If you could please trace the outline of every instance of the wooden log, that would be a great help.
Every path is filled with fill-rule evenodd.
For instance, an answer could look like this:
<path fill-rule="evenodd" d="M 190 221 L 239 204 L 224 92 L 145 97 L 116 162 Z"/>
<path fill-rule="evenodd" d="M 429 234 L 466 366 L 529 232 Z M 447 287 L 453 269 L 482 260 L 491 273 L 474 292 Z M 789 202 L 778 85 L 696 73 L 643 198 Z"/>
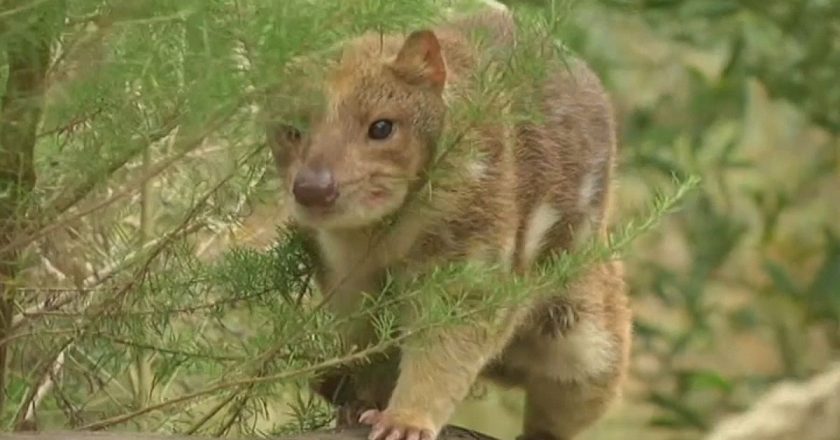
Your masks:
<path fill-rule="evenodd" d="M 71 431 L 51 431 L 48 432 L 0 433 L 0 440 L 209 440 L 212 438 L 206 437 L 125 432 L 93 432 Z M 294 435 L 276 437 L 276 440 L 366 440 L 370 429 L 363 427 L 324 431 L 318 431 Z M 448 426 L 439 435 L 438 440 L 497 440 L 497 439 L 469 429 L 455 426 Z"/>
<path fill-rule="evenodd" d="M 723 421 L 713 431 L 705 440 L 840 440 L 840 361 L 823 372 L 806 381 L 800 382 L 789 381 L 776 385 L 755 403 L 748 411 Z"/>

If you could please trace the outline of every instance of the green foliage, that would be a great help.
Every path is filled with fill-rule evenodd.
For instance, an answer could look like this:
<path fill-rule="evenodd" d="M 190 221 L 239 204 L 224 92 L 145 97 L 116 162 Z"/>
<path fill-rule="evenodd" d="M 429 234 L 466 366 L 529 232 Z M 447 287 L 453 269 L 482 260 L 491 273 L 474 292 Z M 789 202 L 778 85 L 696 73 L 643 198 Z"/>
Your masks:
<path fill-rule="evenodd" d="M 22 426 L 35 406 L 37 423 L 46 427 L 122 428 L 221 435 L 282 433 L 308 430 L 331 422 L 328 408 L 306 391 L 306 380 L 328 368 L 385 351 L 413 332 L 468 320 L 547 285 L 563 284 L 586 264 L 623 255 L 630 261 L 629 275 L 638 318 L 630 401 L 653 410 L 653 416 L 630 416 L 664 434 L 698 436 L 726 412 L 745 407 L 766 385 L 780 378 L 804 376 L 820 368 L 840 350 L 840 232 L 837 227 L 840 110 L 837 2 L 810 0 L 743 1 L 693 0 L 512 1 L 526 36 L 520 56 L 484 73 L 484 89 L 458 111 L 469 123 L 479 122 L 502 84 L 526 94 L 545 69 L 539 50 L 578 52 L 595 65 L 612 91 L 621 120 L 622 160 L 618 173 L 617 224 L 609 241 L 558 256 L 531 276 L 498 279 L 489 267 L 454 264 L 417 279 L 392 281 L 393 294 L 372 298 L 361 313 L 376 313 L 379 339 L 366 347 L 344 347 L 336 330 L 339 323 L 311 293 L 312 246 L 299 232 L 282 227 L 275 172 L 264 146 L 258 108 L 268 87 L 294 87 L 308 72 L 292 77 L 281 74 L 297 57 L 328 54 L 349 34 L 410 30 L 437 20 L 451 9 L 477 7 L 481 1 L 271 0 L 73 0 L 42 2 L 5 1 L 0 8 L 0 93 L 7 97 L 8 51 L 35 31 L 55 34 L 43 115 L 33 152 L 37 182 L 25 207 L 32 213 L 11 244 L 0 240 L 0 256 L 20 244 L 18 284 L 33 288 L 15 292 L 12 319 L 0 338 L 11 350 L 0 420 L 4 430 Z M 415 328 L 397 334 L 399 312 L 420 301 L 423 315 Z M 467 285 L 484 285 L 482 300 L 450 294 Z M 519 118 L 539 117 L 524 107 Z M 262 238 L 249 243 L 251 231 Z"/>
<path fill-rule="evenodd" d="M 138 4 L 89 0 L 61 4 L 18 5 L 4 10 L 4 17 L 22 17 L 39 12 L 64 13 L 45 91 L 45 110 L 33 149 L 38 180 L 27 206 L 40 214 L 1 248 L 23 246 L 26 270 L 18 276 L 30 289 L 14 296 L 13 323 L 4 330 L 13 356 L 8 368 L 7 403 L 0 414 L 4 427 L 17 429 L 35 421 L 41 425 L 96 429 L 127 425 L 135 429 L 214 434 L 283 432 L 317 427 L 329 421 L 323 405 L 300 386 L 323 369 L 376 354 L 429 327 L 463 322 L 478 312 L 459 295 L 440 295 L 468 282 L 491 280 L 486 267 L 449 267 L 400 288 L 395 294 L 376 297 L 359 313 L 375 313 L 379 340 L 366 347 L 343 347 L 336 329 L 342 323 L 309 294 L 313 269 L 310 243 L 298 232 L 281 227 L 279 240 L 265 251 L 228 244 L 225 236 L 238 230 L 249 209 L 271 202 L 274 171 L 264 149 L 258 108 L 267 89 L 305 78 L 284 76 L 282 70 L 301 55 L 330 54 L 341 39 L 364 31 L 385 32 L 420 27 L 443 15 L 448 7 L 476 7 L 475 3 L 340 1 L 241 2 L 144 0 Z M 489 69 L 465 116 L 472 122 L 484 117 L 476 108 L 491 104 L 489 91 L 520 83 L 524 93 L 543 68 L 538 58 L 523 45 L 522 54 L 504 69 Z M 531 290 L 525 286 L 563 281 L 581 264 L 567 256 L 534 279 L 488 284 L 482 310 L 497 308 Z M 396 332 L 398 311 L 417 298 L 427 303 L 413 329 Z M 556 15 L 534 14 L 522 21 L 524 33 L 553 35 Z M 34 27 L 4 27 L 4 42 L 27 37 Z M 630 243 L 623 239 L 606 251 L 585 253 L 589 262 L 609 256 Z M 546 36 L 532 40 L 539 51 Z M 286 404 L 292 413 L 276 414 Z M 665 214 L 657 205 L 654 219 Z M 43 290 L 56 282 L 61 289 Z M 648 221 L 634 231 L 649 229 Z"/>
<path fill-rule="evenodd" d="M 578 8 L 576 20 L 570 20 L 566 40 L 595 63 L 607 79 L 623 118 L 624 195 L 643 194 L 669 176 L 699 175 L 704 183 L 681 211 L 667 220 L 660 235 L 635 245 L 630 270 L 637 311 L 636 375 L 645 387 L 639 391 L 656 411 L 652 423 L 693 439 L 727 412 L 744 408 L 768 384 L 781 378 L 809 376 L 838 355 L 840 319 L 838 284 L 837 246 L 838 152 L 840 93 L 835 79 L 840 57 L 840 3 L 819 1 L 605 0 Z"/>

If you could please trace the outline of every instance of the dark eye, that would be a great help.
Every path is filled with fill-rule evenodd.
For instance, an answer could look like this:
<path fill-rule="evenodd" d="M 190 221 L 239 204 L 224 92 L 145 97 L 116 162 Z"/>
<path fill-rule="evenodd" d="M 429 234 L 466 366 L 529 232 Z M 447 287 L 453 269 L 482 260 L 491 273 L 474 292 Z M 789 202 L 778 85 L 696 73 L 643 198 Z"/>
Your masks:
<path fill-rule="evenodd" d="M 294 144 L 298 143 L 302 138 L 302 134 L 300 130 L 294 126 L 289 124 L 277 124 L 271 127 L 271 136 L 274 143 L 281 145 L 290 144 L 288 143 Z"/>
<path fill-rule="evenodd" d="M 372 139 L 377 140 L 381 140 L 385 139 L 390 136 L 393 130 L 393 122 L 389 120 L 382 119 L 374 122 L 370 125 L 368 132 L 368 136 Z"/>
<path fill-rule="evenodd" d="M 302 136 L 300 129 L 290 125 L 284 126 L 284 132 L 285 136 L 289 141 L 294 142 L 298 142 L 301 140 Z"/>

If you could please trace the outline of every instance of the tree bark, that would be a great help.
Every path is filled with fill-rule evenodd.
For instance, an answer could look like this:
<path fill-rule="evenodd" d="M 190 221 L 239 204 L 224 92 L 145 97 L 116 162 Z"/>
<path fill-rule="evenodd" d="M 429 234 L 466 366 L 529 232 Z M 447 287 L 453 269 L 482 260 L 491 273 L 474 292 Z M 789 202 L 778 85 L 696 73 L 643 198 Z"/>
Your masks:
<path fill-rule="evenodd" d="M 8 13 L 0 25 L 5 42 L 8 70 L 5 93 L 0 104 L 0 249 L 6 249 L 23 227 L 29 215 L 31 206 L 31 193 L 36 179 L 33 161 L 36 133 L 41 117 L 47 73 L 50 61 L 50 50 L 59 12 L 63 17 L 63 2 L 14 11 L 24 5 L 25 1 L 15 0 L 4 4 L 0 11 Z M 13 247 L 0 254 L 0 340 L 5 340 L 11 328 L 15 291 L 14 284 L 18 269 L 18 256 L 20 249 Z M 0 344 L 0 412 L 4 407 L 6 391 L 6 368 L 9 349 L 8 342 Z"/>

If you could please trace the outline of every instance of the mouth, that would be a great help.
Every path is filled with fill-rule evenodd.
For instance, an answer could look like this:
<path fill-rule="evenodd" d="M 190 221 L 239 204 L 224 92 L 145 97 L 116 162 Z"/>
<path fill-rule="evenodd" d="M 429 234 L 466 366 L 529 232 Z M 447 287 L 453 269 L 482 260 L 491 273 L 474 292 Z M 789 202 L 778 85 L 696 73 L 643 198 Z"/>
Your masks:
<path fill-rule="evenodd" d="M 338 186 L 343 190 L 335 201 L 327 206 L 304 206 L 297 202 L 291 193 L 292 215 L 301 223 L 317 228 L 328 227 L 354 227 L 367 225 L 375 222 L 384 215 L 396 208 L 399 204 L 396 199 L 400 193 L 400 188 L 395 188 L 382 184 L 359 184 L 363 182 L 346 182 Z"/>
<path fill-rule="evenodd" d="M 291 192 L 286 196 L 287 203 L 290 209 L 290 213 L 298 220 L 304 223 L 318 223 L 322 220 L 335 215 L 339 210 L 339 202 L 342 197 L 334 201 L 328 205 L 305 205 L 300 203 Z"/>
<path fill-rule="evenodd" d="M 347 194 L 342 194 L 333 204 L 326 206 L 304 206 L 293 200 L 296 211 L 309 217 L 314 218 L 321 218 L 336 214 L 341 210 L 341 204 L 358 204 L 368 208 L 377 208 L 390 202 L 394 192 L 385 188 L 376 188 L 369 190 L 357 190 Z"/>

